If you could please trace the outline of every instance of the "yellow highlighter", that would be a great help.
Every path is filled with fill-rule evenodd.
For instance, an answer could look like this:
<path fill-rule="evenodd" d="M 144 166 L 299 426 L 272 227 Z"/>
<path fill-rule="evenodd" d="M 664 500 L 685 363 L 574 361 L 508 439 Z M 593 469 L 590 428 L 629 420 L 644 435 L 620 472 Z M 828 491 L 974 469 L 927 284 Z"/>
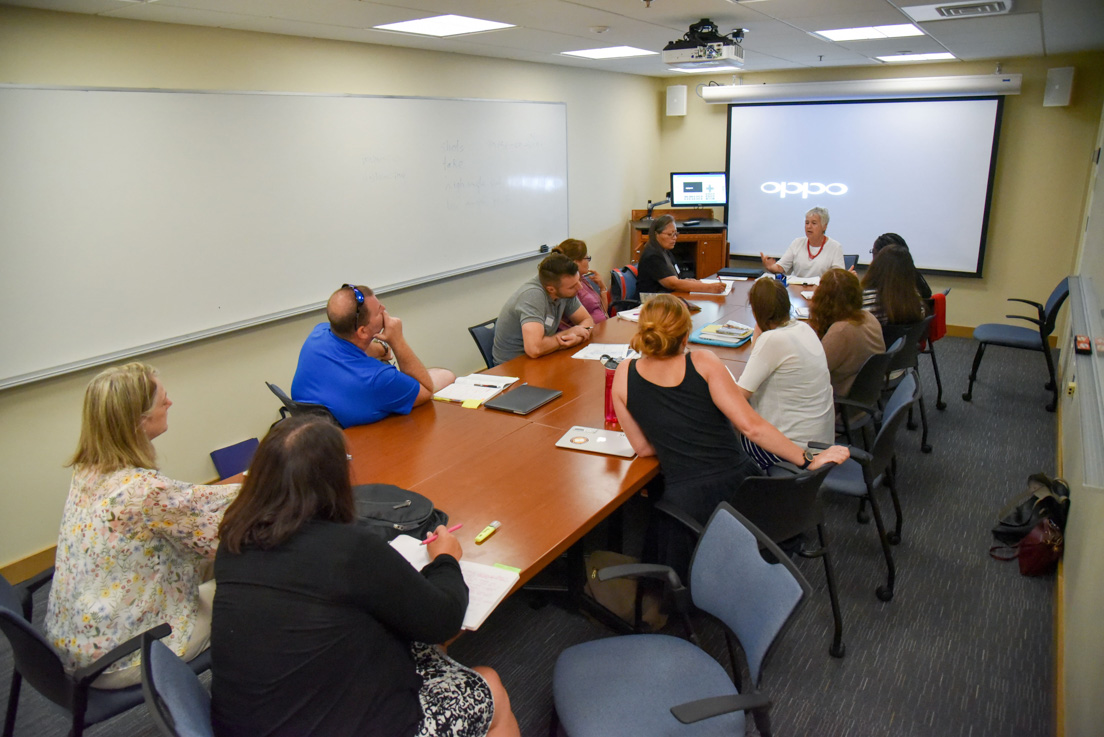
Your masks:
<path fill-rule="evenodd" d="M 475 538 L 475 544 L 479 545 L 486 541 L 502 524 L 496 520 L 491 523 L 482 530 Z"/>

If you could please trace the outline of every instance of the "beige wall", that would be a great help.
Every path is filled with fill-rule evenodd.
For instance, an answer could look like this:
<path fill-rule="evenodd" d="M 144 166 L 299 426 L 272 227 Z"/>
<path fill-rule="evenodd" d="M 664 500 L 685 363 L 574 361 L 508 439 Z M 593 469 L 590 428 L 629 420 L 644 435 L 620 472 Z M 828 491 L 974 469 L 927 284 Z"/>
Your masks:
<path fill-rule="evenodd" d="M 971 326 L 1004 319 L 1007 295 L 1044 300 L 1056 283 L 1073 270 L 1081 231 L 1082 216 L 1104 91 L 1104 53 L 1004 60 L 1003 72 L 1023 75 L 1022 94 L 1006 96 L 998 153 L 998 163 L 983 278 L 931 277 L 932 288 L 954 288 L 947 305 L 949 324 Z M 727 105 L 707 104 L 694 93 L 695 85 L 711 81 L 731 85 L 732 75 L 657 80 L 653 99 L 660 110 L 667 84 L 689 84 L 687 116 L 661 117 L 662 155 L 652 181 L 652 192 L 667 191 L 667 171 L 724 169 L 727 128 Z M 741 74 L 743 84 L 765 84 L 896 77 L 993 74 L 994 62 L 807 70 Z M 1075 66 L 1074 96 L 1069 107 L 1042 108 L 1047 68 Z M 870 244 L 844 250 L 865 254 Z"/>
<path fill-rule="evenodd" d="M 0 7 L 0 79 L 2 83 L 326 92 L 566 101 L 567 105 L 570 234 L 587 240 L 599 270 L 623 263 L 628 241 L 628 211 L 647 199 L 653 164 L 642 152 L 658 148 L 659 134 L 652 79 L 550 66 L 311 39 L 110 19 Z M 173 402 L 170 431 L 156 442 L 163 470 L 173 477 L 201 482 L 216 475 L 207 454 L 213 449 L 263 433 L 276 418 L 276 403 L 262 382 L 268 380 L 289 388 L 300 343 L 320 315 L 290 320 L 146 356 L 160 370 Z M 69 473 L 62 465 L 76 444 L 82 391 L 94 370 L 0 392 L 0 566 L 54 544 Z M 390 311 L 404 319 L 405 331 L 418 354 L 429 364 L 445 365 L 463 373 L 483 367 L 466 327 L 494 316 L 513 289 L 536 269 L 527 262 L 383 297 Z M 363 263 L 345 265 L 334 286 L 348 279 L 372 283 L 369 247 Z M 43 285 L 43 299 L 65 299 Z M 34 319 L 31 305 L 24 316 L 5 315 L 3 319 Z M 63 340 L 65 326 L 45 326 Z M 381 234 L 381 242 L 402 236 L 400 231 Z M 448 238 L 447 223 L 441 222 L 441 238 Z"/>

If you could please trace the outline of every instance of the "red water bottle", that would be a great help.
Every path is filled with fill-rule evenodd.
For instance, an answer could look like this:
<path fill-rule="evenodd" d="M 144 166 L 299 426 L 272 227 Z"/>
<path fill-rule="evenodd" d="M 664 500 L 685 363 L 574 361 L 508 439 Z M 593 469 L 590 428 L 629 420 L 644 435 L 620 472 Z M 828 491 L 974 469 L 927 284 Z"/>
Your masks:
<path fill-rule="evenodd" d="M 601 359 L 605 368 L 605 422 L 608 424 L 616 424 L 618 421 L 612 398 L 612 388 L 616 369 L 618 362 L 608 356 L 602 356 Z"/>

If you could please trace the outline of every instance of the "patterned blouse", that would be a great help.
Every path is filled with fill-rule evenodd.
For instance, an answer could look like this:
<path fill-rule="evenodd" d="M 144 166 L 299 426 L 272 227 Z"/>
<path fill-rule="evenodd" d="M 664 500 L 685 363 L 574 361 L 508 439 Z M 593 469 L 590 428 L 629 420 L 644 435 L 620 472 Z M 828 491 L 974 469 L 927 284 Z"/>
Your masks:
<path fill-rule="evenodd" d="M 106 474 L 76 469 L 63 514 L 45 623 L 48 640 L 60 651 L 68 671 L 86 666 L 126 640 L 165 621 L 172 625 L 173 633 L 162 641 L 181 656 L 192 634 L 198 603 L 198 588 L 218 545 L 217 531 L 223 512 L 239 491 L 239 485 L 201 486 L 174 481 L 154 470 L 129 468 Z M 139 652 L 108 667 L 107 673 L 139 664 Z"/>

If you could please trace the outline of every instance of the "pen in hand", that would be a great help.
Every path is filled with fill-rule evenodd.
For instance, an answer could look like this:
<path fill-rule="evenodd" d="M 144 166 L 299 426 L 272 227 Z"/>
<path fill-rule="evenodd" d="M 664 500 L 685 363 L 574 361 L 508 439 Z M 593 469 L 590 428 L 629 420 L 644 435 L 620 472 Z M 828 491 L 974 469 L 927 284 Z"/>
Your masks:
<path fill-rule="evenodd" d="M 438 534 L 434 533 L 421 542 L 422 546 L 428 544 L 436 540 L 439 536 Z M 458 530 L 463 526 L 462 522 L 451 527 L 446 530 L 450 533 L 453 533 Z"/>

